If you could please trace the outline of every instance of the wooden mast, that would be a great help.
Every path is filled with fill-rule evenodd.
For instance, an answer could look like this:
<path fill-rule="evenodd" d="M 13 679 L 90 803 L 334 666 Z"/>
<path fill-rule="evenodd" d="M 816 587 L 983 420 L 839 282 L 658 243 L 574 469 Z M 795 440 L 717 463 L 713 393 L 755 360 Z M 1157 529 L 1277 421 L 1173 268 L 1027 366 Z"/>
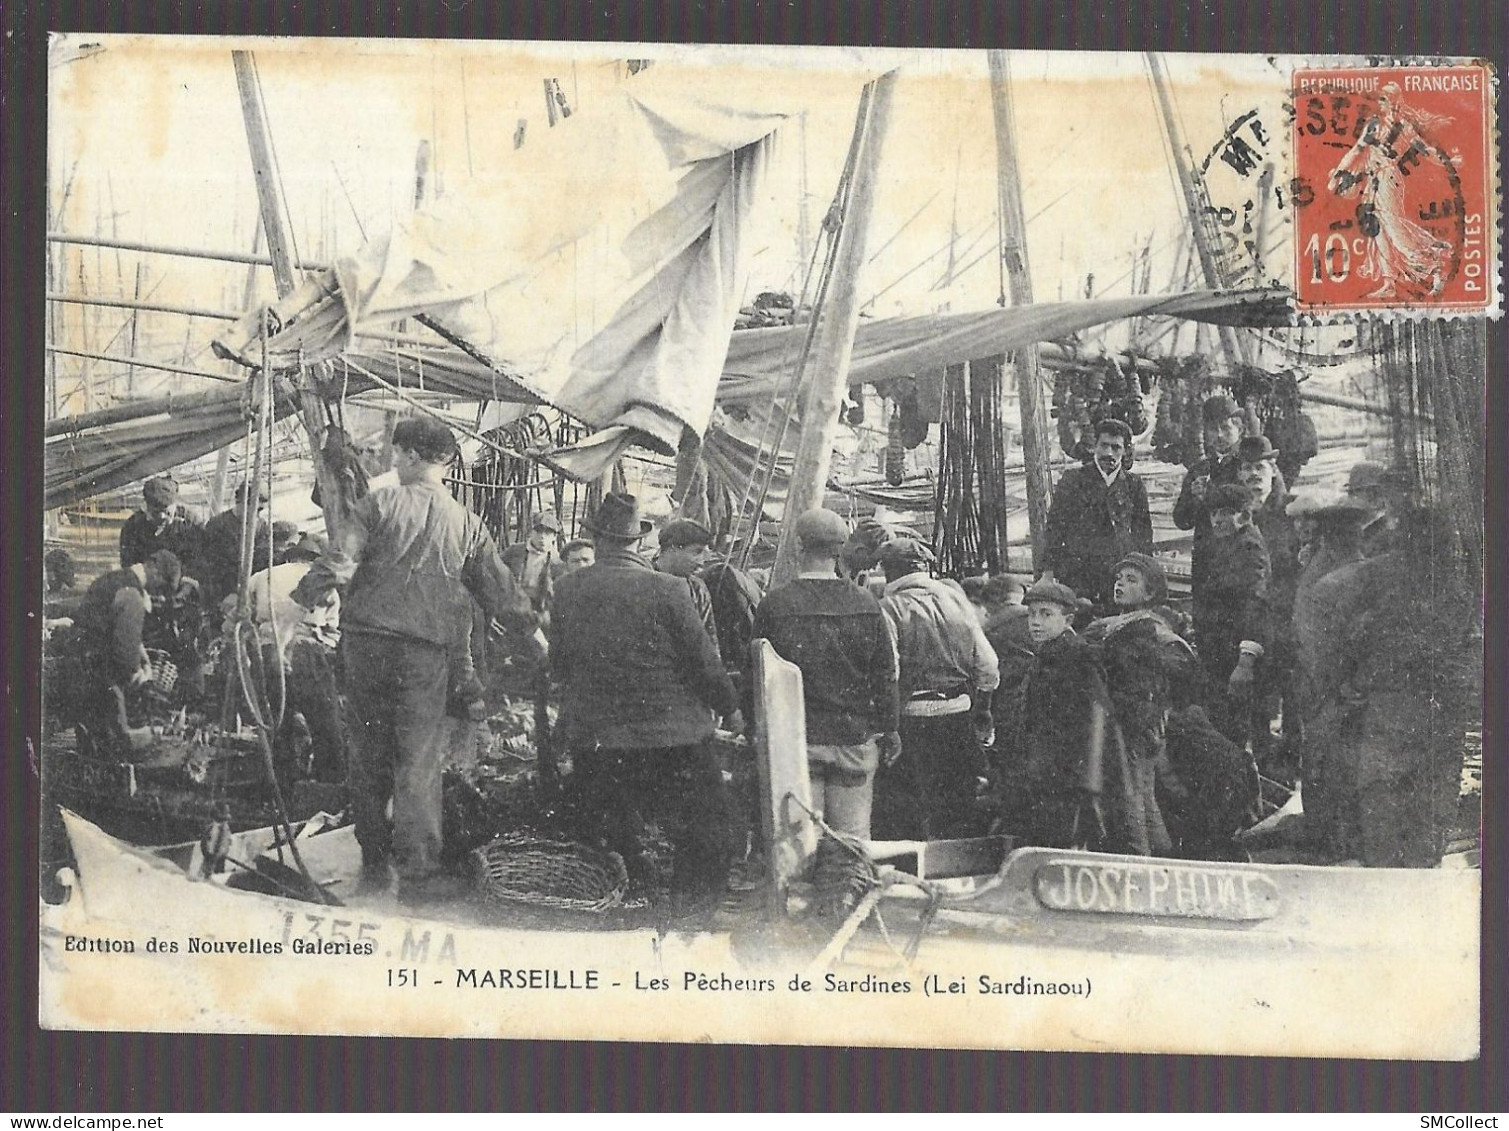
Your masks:
<path fill-rule="evenodd" d="M 1025 224 L 1012 110 L 1009 95 L 1009 62 L 1005 51 L 989 51 L 988 56 L 997 147 L 999 205 L 1002 230 L 1002 253 L 1012 306 L 1031 305 L 1033 299 L 1025 237 Z M 1040 567 L 1047 549 L 1047 518 L 1052 492 L 1048 430 L 1037 344 L 1031 344 L 1016 351 L 1012 361 L 1017 383 L 1034 572 Z"/>
<path fill-rule="evenodd" d="M 297 284 L 285 201 L 276 175 L 270 133 L 260 95 L 252 52 L 233 50 L 232 55 L 260 207 L 262 232 L 266 239 L 279 298 L 288 295 Z M 327 533 L 333 538 L 344 515 L 344 502 L 338 482 L 322 458 L 323 423 L 321 398 L 305 383 L 301 391 L 302 418 L 309 440 Z M 273 395 L 270 380 L 265 395 Z"/>
<path fill-rule="evenodd" d="M 1177 125 L 1162 63 L 1156 52 L 1146 52 L 1146 57 L 1156 95 L 1167 132 L 1178 178 L 1189 218 L 1193 240 L 1198 253 L 1206 287 L 1218 291 L 1224 285 L 1201 220 L 1202 208 L 1194 178 Z M 1245 360 L 1240 342 L 1232 326 L 1220 326 L 1217 331 L 1229 366 L 1234 373 Z"/>
<path fill-rule="evenodd" d="M 806 382 L 800 409 L 802 431 L 795 456 L 785 509 L 789 520 L 823 504 L 839 413 L 847 381 L 860 307 L 857 286 L 866 258 L 878 177 L 879 161 L 888 125 L 897 75 L 893 70 L 872 82 L 867 115 L 855 126 L 859 145 L 848 202 L 840 227 L 826 309 L 813 315 L 820 318 L 805 374 Z M 797 548 L 789 522 L 783 523 L 771 583 L 776 586 L 795 577 L 797 562 Z"/>

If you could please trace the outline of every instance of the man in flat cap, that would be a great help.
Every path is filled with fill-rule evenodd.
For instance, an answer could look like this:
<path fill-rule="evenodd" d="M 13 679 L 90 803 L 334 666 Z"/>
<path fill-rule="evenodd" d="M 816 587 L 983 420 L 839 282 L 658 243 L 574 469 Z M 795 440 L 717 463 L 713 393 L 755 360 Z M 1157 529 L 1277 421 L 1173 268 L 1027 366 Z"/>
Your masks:
<path fill-rule="evenodd" d="M 821 507 L 799 515 L 792 526 L 799 546 L 798 577 L 768 594 L 756 609 L 753 631 L 802 672 L 809 768 L 815 809 L 833 829 L 864 839 L 870 839 L 874 781 L 882 753 L 893 756 L 899 751 L 896 649 L 876 598 L 841 575 L 836 564 L 850 532 L 839 514 Z"/>
<path fill-rule="evenodd" d="M 1146 487 L 1139 477 L 1126 468 L 1132 445 L 1131 429 L 1123 421 L 1107 418 L 1096 424 L 1093 457 L 1081 467 L 1066 470 L 1056 487 L 1047 520 L 1047 545 L 1043 576 L 1066 584 L 1101 613 L 1111 612 L 1110 586 L 1114 565 L 1130 552 L 1152 553 L 1152 528 Z"/>
<path fill-rule="evenodd" d="M 547 512 L 537 512 L 532 519 L 530 535 L 524 542 L 511 544 L 503 549 L 501 557 L 512 573 L 518 586 L 531 600 L 536 610 L 543 613 L 549 610 L 554 580 L 559 570 L 557 551 L 560 534 L 560 524 L 555 515 Z"/>
<path fill-rule="evenodd" d="M 683 579 L 687 582 L 699 617 L 722 655 L 710 591 L 698 574 L 707 557 L 713 534 L 701 524 L 691 519 L 677 518 L 663 523 L 657 535 L 658 548 L 653 559 L 653 566 L 659 572 Z"/>
<path fill-rule="evenodd" d="M 143 507 L 128 518 L 122 528 L 120 539 L 120 563 L 123 568 L 145 561 L 155 550 L 168 549 L 177 556 L 183 569 L 192 576 L 204 524 L 203 519 L 179 501 L 179 485 L 170 475 L 151 478 L 143 486 Z"/>
<path fill-rule="evenodd" d="M 1208 496 L 1213 489 L 1226 484 L 1237 484 L 1240 471 L 1236 448 L 1243 435 L 1246 421 L 1245 412 L 1235 399 L 1222 392 L 1205 399 L 1201 407 L 1205 455 L 1186 472 L 1172 514 L 1176 528 L 1194 531 L 1191 568 L 1191 593 L 1198 599 L 1211 563 L 1211 520 Z"/>
<path fill-rule="evenodd" d="M 632 494 L 608 493 L 585 524 L 597 551 L 596 563 L 559 579 L 555 594 L 551 658 L 552 675 L 563 684 L 560 732 L 572 754 L 574 777 L 586 810 L 602 819 L 604 838 L 624 859 L 633 882 L 652 884 L 655 869 L 646 848 L 645 827 L 652 821 L 668 834 L 674 851 L 671 886 L 682 911 L 698 910 L 717 900 L 725 889 L 730 848 L 724 783 L 710 743 L 718 716 L 733 714 L 738 704 L 711 634 L 703 625 L 686 582 L 676 574 L 657 571 L 635 549 L 653 525 L 640 517 L 639 501 Z"/>
<path fill-rule="evenodd" d="M 882 766 L 877 783 L 875 832 L 881 839 L 924 839 L 972 835 L 977 780 L 986 770 L 981 744 L 991 731 L 991 701 L 999 682 L 998 661 L 974 609 L 962 591 L 929 576 L 933 553 L 918 541 L 903 537 L 882 544 L 877 555 L 887 583 L 880 604 L 896 642 L 899 665 L 898 689 L 901 705 L 899 757 Z"/>
<path fill-rule="evenodd" d="M 442 871 L 441 778 L 449 728 L 446 717 L 453 645 L 470 621 L 472 598 L 508 629 L 543 646 L 534 609 L 515 584 L 482 520 L 452 497 L 443 480 L 457 447 L 449 428 L 428 416 L 401 420 L 392 433 L 393 465 L 399 485 L 370 493 L 355 503 L 326 555 L 312 565 L 291 595 L 304 608 L 317 608 L 330 588 L 343 585 L 341 658 L 352 732 L 350 779 L 357 838 L 362 850 L 364 885 L 385 888 L 396 868 L 401 902 L 422 903 L 456 896 L 468 886 Z"/>

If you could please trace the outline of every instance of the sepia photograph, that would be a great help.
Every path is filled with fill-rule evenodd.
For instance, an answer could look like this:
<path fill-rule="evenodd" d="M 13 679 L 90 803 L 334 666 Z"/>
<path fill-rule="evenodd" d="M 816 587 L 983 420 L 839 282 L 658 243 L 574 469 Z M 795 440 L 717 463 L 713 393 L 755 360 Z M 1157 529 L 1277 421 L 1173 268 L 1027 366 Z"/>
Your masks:
<path fill-rule="evenodd" d="M 51 1030 L 420 1036 L 1468 1060 L 1480 1056 L 1487 324 L 1502 313 L 1495 71 L 1475 59 L 69 34 L 48 41 L 44 460 L 39 1022 Z"/>

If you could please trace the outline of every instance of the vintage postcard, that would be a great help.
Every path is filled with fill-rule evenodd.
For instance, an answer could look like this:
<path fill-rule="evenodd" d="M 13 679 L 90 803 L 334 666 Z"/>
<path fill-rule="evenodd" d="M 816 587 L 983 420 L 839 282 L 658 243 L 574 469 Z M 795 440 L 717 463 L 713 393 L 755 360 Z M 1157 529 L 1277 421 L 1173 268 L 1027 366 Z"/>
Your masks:
<path fill-rule="evenodd" d="M 1495 72 L 1480 60 L 68 35 L 50 41 L 48 111 L 46 538 L 40 1022 L 48 1029 L 694 1041 L 1466 1060 L 1479 1055 L 1486 322 L 1501 312 Z"/>

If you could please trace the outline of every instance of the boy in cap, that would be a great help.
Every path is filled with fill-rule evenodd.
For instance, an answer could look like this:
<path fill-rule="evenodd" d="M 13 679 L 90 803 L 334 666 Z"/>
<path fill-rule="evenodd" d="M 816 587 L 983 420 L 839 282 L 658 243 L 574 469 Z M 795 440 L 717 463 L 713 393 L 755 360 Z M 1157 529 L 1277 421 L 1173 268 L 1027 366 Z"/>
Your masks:
<path fill-rule="evenodd" d="M 501 555 L 520 588 L 529 597 L 537 612 L 546 613 L 549 607 L 553 580 L 559 564 L 555 556 L 561 528 L 558 519 L 547 511 L 534 514 L 529 537 L 525 542 L 512 544 L 504 548 Z"/>
<path fill-rule="evenodd" d="M 1226 484 L 1212 489 L 1205 498 L 1212 525 L 1207 573 L 1194 601 L 1194 628 L 1197 649 L 1206 674 L 1206 706 L 1216 727 L 1236 744 L 1245 747 L 1250 736 L 1252 707 L 1260 664 L 1270 644 L 1268 598 L 1270 560 L 1262 535 L 1252 521 L 1253 501 L 1251 490 L 1238 484 Z"/>
<path fill-rule="evenodd" d="M 1181 633 L 1188 620 L 1168 605 L 1166 575 L 1157 560 L 1149 555 L 1131 554 L 1116 566 L 1113 587 L 1116 615 L 1095 620 L 1085 631 L 1085 638 L 1100 647 L 1107 689 L 1126 751 L 1132 782 L 1131 822 L 1144 830 L 1149 848 L 1160 855 L 1173 846 L 1155 790 L 1168 764 L 1167 728 L 1172 710 L 1193 700 L 1198 687 L 1199 662 Z"/>
<path fill-rule="evenodd" d="M 1025 681 L 1020 714 L 1021 733 L 1005 785 L 1007 810 L 1004 830 L 1026 844 L 1064 848 L 1077 847 L 1146 854 L 1149 850 L 1145 828 L 1131 820 L 1131 781 L 1096 650 L 1071 627 L 1082 605 L 1073 591 L 1059 582 L 1041 579 L 1025 592 L 1029 629 L 1036 651 L 1034 664 Z"/>
<path fill-rule="evenodd" d="M 1110 611 L 1109 577 L 1112 564 L 1128 552 L 1152 550 L 1152 528 L 1146 488 L 1139 477 L 1126 468 L 1132 444 L 1131 428 L 1121 420 L 1104 419 L 1095 426 L 1095 445 L 1091 459 L 1083 466 L 1065 471 L 1055 491 L 1047 520 L 1047 547 L 1043 577 L 1063 582 L 1100 611 Z"/>
<path fill-rule="evenodd" d="M 798 577 L 768 594 L 755 610 L 753 631 L 802 672 L 809 767 L 815 808 L 835 830 L 869 840 L 875 775 L 882 755 L 894 757 L 899 748 L 896 652 L 886 620 L 876 599 L 840 575 L 836 563 L 849 534 L 845 521 L 833 511 L 821 508 L 800 515 L 793 525 L 799 548 Z"/>
<path fill-rule="evenodd" d="M 998 660 L 964 592 L 931 577 L 927 569 L 934 555 L 918 541 L 894 538 L 879 548 L 878 559 L 887 581 L 880 605 L 897 643 L 900 707 L 900 753 L 882 766 L 877 785 L 875 833 L 883 839 L 922 839 L 972 835 L 977 781 L 986 768 L 981 744 L 991 727 L 991 700 L 999 682 Z"/>
<path fill-rule="evenodd" d="M 170 475 L 151 478 L 143 486 L 143 508 L 133 513 L 122 527 L 120 538 L 120 561 L 123 568 L 145 560 L 158 549 L 170 549 L 178 558 L 184 571 L 193 576 L 196 557 L 199 549 L 203 519 L 178 502 L 179 486 Z"/>

